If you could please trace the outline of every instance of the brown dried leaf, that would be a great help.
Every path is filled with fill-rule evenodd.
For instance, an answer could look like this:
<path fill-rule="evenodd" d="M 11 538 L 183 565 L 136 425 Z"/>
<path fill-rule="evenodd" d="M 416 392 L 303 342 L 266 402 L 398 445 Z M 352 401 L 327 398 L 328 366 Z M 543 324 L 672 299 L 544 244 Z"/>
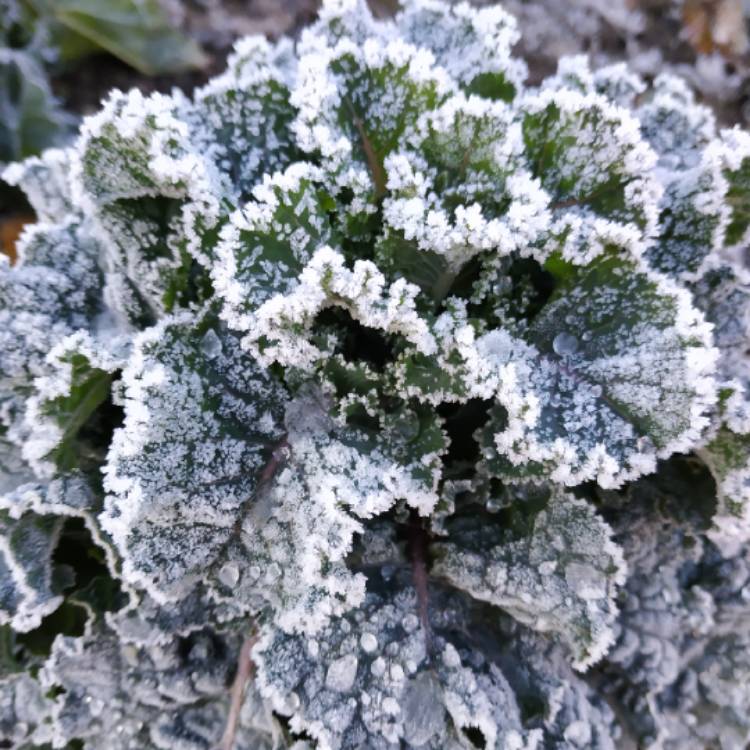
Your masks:
<path fill-rule="evenodd" d="M 11 214 L 13 215 L 0 217 L 0 250 L 11 259 L 11 263 L 15 263 L 17 258 L 16 247 L 16 243 L 21 232 L 24 226 L 35 221 L 35 217 L 30 214 Z"/>
<path fill-rule="evenodd" d="M 744 14 L 741 0 L 686 0 L 683 9 L 683 22 L 686 39 L 698 54 L 710 54 L 717 51 L 727 57 L 734 57 L 745 54 L 750 46 Z"/>

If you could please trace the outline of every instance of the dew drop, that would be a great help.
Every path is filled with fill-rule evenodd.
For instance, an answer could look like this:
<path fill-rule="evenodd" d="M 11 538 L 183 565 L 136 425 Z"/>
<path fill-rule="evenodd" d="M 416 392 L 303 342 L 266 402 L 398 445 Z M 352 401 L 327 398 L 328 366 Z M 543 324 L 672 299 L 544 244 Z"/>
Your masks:
<path fill-rule="evenodd" d="M 381 657 L 379 657 L 372 662 L 370 669 L 373 676 L 378 677 L 382 676 L 385 672 L 386 668 L 386 661 Z"/>
<path fill-rule="evenodd" d="M 558 356 L 565 357 L 570 357 L 578 350 L 578 339 L 574 336 L 566 332 L 561 332 L 553 339 L 553 349 Z"/>
<path fill-rule="evenodd" d="M 487 499 L 486 504 L 486 510 L 490 513 L 497 513 L 504 507 L 504 503 L 499 499 L 493 496 L 492 496 Z"/>
<path fill-rule="evenodd" d="M 539 564 L 538 569 L 540 575 L 546 576 L 552 574 L 556 570 L 557 564 L 555 560 L 550 560 Z"/>
<path fill-rule="evenodd" d="M 360 645 L 363 650 L 368 653 L 372 653 L 377 649 L 378 643 L 377 638 L 371 633 L 363 633 L 360 638 Z"/>
<path fill-rule="evenodd" d="M 218 575 L 219 580 L 225 585 L 229 587 L 233 587 L 239 582 L 240 576 L 240 570 L 238 564 L 234 562 L 228 562 L 220 568 Z"/>
<path fill-rule="evenodd" d="M 205 357 L 209 359 L 213 359 L 220 355 L 222 351 L 222 343 L 214 329 L 209 329 L 203 337 L 201 344 L 201 349 Z"/>
<path fill-rule="evenodd" d="M 353 654 L 348 654 L 343 656 L 331 663 L 327 670 L 325 684 L 328 689 L 343 693 L 349 691 L 353 686 L 356 676 L 358 664 L 358 658 Z"/>

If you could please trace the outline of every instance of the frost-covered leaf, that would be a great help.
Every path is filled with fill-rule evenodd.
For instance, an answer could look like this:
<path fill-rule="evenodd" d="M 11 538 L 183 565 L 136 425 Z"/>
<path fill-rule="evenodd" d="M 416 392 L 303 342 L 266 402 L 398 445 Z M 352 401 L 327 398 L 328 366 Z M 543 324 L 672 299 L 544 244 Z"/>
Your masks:
<path fill-rule="evenodd" d="M 749 613 L 746 587 L 750 579 L 750 564 L 746 548 L 727 560 L 728 549 L 718 550 L 703 538 L 709 502 L 714 490 L 710 475 L 695 459 L 679 458 L 662 465 L 657 475 L 638 481 L 610 512 L 630 570 L 618 625 L 618 642 L 606 659 L 615 665 L 606 688 L 631 732 L 642 746 L 701 750 L 710 746 L 729 748 L 744 746 L 750 737 L 748 719 L 746 623 Z"/>
<path fill-rule="evenodd" d="M 590 59 L 586 54 L 562 56 L 558 61 L 555 75 L 547 77 L 543 82 L 543 87 L 549 89 L 570 89 L 583 93 L 596 93 L 604 96 L 615 105 L 631 109 L 648 88 L 637 73 L 630 69 L 626 63 L 614 63 L 592 70 Z"/>
<path fill-rule="evenodd" d="M 121 641 L 110 629 L 96 627 L 80 638 L 62 637 L 57 639 L 41 675 L 44 684 L 58 693 L 53 706 L 53 741 L 57 747 L 72 739 L 82 740 L 86 750 L 127 750 L 136 747 L 146 750 L 211 750 L 222 737 L 229 710 L 229 686 L 239 649 L 238 637 L 205 629 L 184 638 L 174 637 L 166 643 L 148 648 Z M 251 688 L 242 706 L 235 750 L 269 750 L 278 746 L 273 735 L 279 731 Z"/>
<path fill-rule="evenodd" d="M 33 378 L 46 373 L 46 356 L 50 349 L 66 336 L 81 328 L 89 328 L 101 307 L 101 277 L 98 265 L 98 245 L 85 229 L 74 222 L 59 225 L 37 224 L 25 229 L 18 243 L 19 261 L 11 268 L 6 256 L 0 255 L 0 399 L 3 403 L 3 421 L 8 422 L 20 405 L 14 403 L 19 395 L 30 392 Z"/>
<path fill-rule="evenodd" d="M 615 629 L 616 642 L 606 657 L 606 662 L 618 665 L 632 683 L 640 685 L 646 690 L 661 689 L 675 681 L 680 669 L 680 653 L 689 637 L 706 631 L 713 621 L 713 607 L 700 590 L 690 592 L 688 583 L 705 550 L 705 543 L 701 537 L 701 528 L 705 521 L 701 516 L 701 503 L 710 504 L 713 492 L 710 476 L 696 460 L 679 457 L 661 465 L 658 473 L 642 479 L 630 486 L 612 511 L 604 510 L 614 527 L 616 540 L 621 547 L 628 567 L 628 576 L 620 596 L 621 606 Z"/>
<path fill-rule="evenodd" d="M 434 66 L 434 58 L 427 49 L 415 47 L 400 39 L 390 41 L 372 36 L 361 45 L 344 38 L 332 48 L 316 49 L 301 58 L 299 65 L 299 81 L 290 101 L 298 110 L 298 116 L 293 126 L 300 148 L 321 158 L 334 186 L 360 185 L 368 173 L 375 197 L 382 195 L 385 189 L 384 158 L 396 148 L 400 137 L 406 129 L 415 125 L 420 114 L 439 105 L 451 88 L 451 83 L 444 70 Z"/>
<path fill-rule="evenodd" d="M 736 554 L 750 539 L 750 424 L 744 424 L 745 431 L 736 432 L 727 425 L 723 425 L 707 445 L 700 450 L 699 454 L 707 464 L 715 478 L 717 486 L 717 507 L 714 519 L 714 527 L 709 533 L 709 537 L 729 555 Z"/>
<path fill-rule="evenodd" d="M 683 280 L 695 281 L 719 262 L 724 245 L 734 245 L 740 242 L 748 226 L 748 187 L 746 175 L 750 161 L 750 137 L 738 130 L 726 131 L 716 138 L 712 115 L 695 103 L 692 94 L 678 80 L 667 77 L 657 79 L 653 98 L 639 110 L 642 132 L 658 151 L 657 177 L 665 188 L 660 207 L 660 231 L 648 251 L 648 258 L 655 268 Z"/>
<path fill-rule="evenodd" d="M 230 325 L 247 332 L 241 342 L 261 363 L 268 365 L 274 362 L 308 371 L 324 364 L 336 342 L 327 340 L 322 347 L 314 342 L 311 330 L 319 313 L 328 308 L 342 308 L 355 320 L 365 327 L 401 336 L 420 352 L 433 353 L 435 342 L 426 320 L 416 311 L 416 298 L 420 289 L 402 278 L 389 285 L 375 263 L 358 259 L 349 270 L 342 254 L 327 245 L 322 245 L 314 253 L 297 278 L 289 293 L 276 295 L 252 311 L 240 316 L 229 316 Z M 228 296 L 237 288 L 228 286 Z"/>
<path fill-rule="evenodd" d="M 42 618 L 58 607 L 62 600 L 59 589 L 53 580 L 52 557 L 63 523 L 62 519 L 27 514 L 16 520 L 10 518 L 7 512 L 0 511 L 0 623 L 11 623 L 13 628 L 21 632 L 31 630 L 39 625 Z"/>
<path fill-rule="evenodd" d="M 707 146 L 716 136 L 717 132 L 715 116 L 708 107 L 696 103 L 695 95 L 684 80 L 673 75 L 663 74 L 656 78 L 645 101 L 637 110 L 641 132 L 660 157 L 660 163 L 665 163 L 671 169 L 696 166 L 696 153 Z"/>
<path fill-rule="evenodd" d="M 201 281 L 191 278 L 194 257 L 205 263 L 210 256 L 224 211 L 222 202 L 229 190 L 226 176 L 222 176 L 197 138 L 191 138 L 190 120 L 193 106 L 183 98 L 155 94 L 147 98 L 135 89 L 127 94 L 113 91 L 101 112 L 84 120 L 75 172 L 76 186 L 97 228 L 97 234 L 104 247 L 107 288 L 105 293 L 111 306 L 135 323 L 151 322 L 173 306 L 180 295 L 189 293 L 191 283 L 201 291 Z"/>
<path fill-rule="evenodd" d="M 25 673 L 21 673 L 0 678 L 0 740 L 8 750 L 25 750 L 43 745 L 51 740 L 51 732 L 48 723 L 52 707 L 51 701 L 44 695 L 42 687 L 37 680 Z"/>
<path fill-rule="evenodd" d="M 613 105 L 599 94 L 583 94 L 573 90 L 548 88 L 526 98 L 520 113 L 530 170 L 550 196 L 553 222 L 546 245 L 551 250 L 559 248 L 565 258 L 577 263 L 586 263 L 597 255 L 609 242 L 624 242 L 628 248 L 638 251 L 655 231 L 658 219 L 657 206 L 662 187 L 652 174 L 657 156 L 640 136 L 638 122 L 627 110 Z"/>
<path fill-rule="evenodd" d="M 594 478 L 603 486 L 612 486 L 654 469 L 656 457 L 695 446 L 708 422 L 708 411 L 715 401 L 715 385 L 711 377 L 717 353 L 711 346 L 710 330 L 685 291 L 654 275 L 613 248 L 583 269 L 552 258 L 546 265 L 558 280 L 555 291 L 528 326 L 515 325 L 516 335 L 503 328 L 482 332 L 482 322 L 468 318 L 466 308 L 454 301 L 432 326 L 437 353 L 422 353 L 406 348 L 395 366 L 396 381 L 401 393 L 435 404 L 479 398 L 497 400 L 481 436 L 486 468 L 491 474 L 510 478 L 548 476 L 567 485 Z"/>
<path fill-rule="evenodd" d="M 250 327 L 242 318 L 275 296 L 291 293 L 299 282 L 298 277 L 317 248 L 330 240 L 332 231 L 327 213 L 332 201 L 322 186 L 320 171 L 309 163 L 298 162 L 286 171 L 264 179 L 253 191 L 254 200 L 235 212 L 222 232 L 212 275 L 216 291 L 224 301 L 224 315 L 233 327 L 242 330 Z"/>
<path fill-rule="evenodd" d="M 402 497 L 427 513 L 436 501 L 440 447 L 429 447 L 438 462 L 430 467 L 427 450 L 403 454 L 395 431 L 382 440 L 351 428 L 338 435 L 325 409 L 304 400 L 287 411 L 285 427 L 278 417 L 285 404 L 284 391 L 240 350 L 233 334 L 183 318 L 164 323 L 137 339 L 133 360 L 123 375 L 126 386 L 125 425 L 115 436 L 105 483 L 112 495 L 102 520 L 123 554 L 125 578 L 146 587 L 158 602 L 186 597 L 201 579 L 212 581 L 218 598 L 253 612 L 270 605 L 287 628 L 315 628 L 329 614 L 359 601 L 363 584 L 347 571 L 343 561 L 360 526 L 358 520 L 386 510 Z"/>
<path fill-rule="evenodd" d="M 750 223 L 750 135 L 738 129 L 722 133 L 727 156 L 727 166 L 724 174 L 729 184 L 726 198 L 730 212 L 730 218 L 726 233 L 726 242 L 731 245 L 745 241 Z"/>
<path fill-rule="evenodd" d="M 558 489 L 553 489 L 535 500 L 530 508 L 520 508 L 502 523 L 493 519 L 475 515 L 449 522 L 447 540 L 433 547 L 438 559 L 432 572 L 475 597 L 499 606 L 524 624 L 540 632 L 551 632 L 570 649 L 575 667 L 584 669 L 599 660 L 613 642 L 613 623 L 617 613 L 615 598 L 618 585 L 624 582 L 626 572 L 620 549 L 611 541 L 611 530 L 598 516 L 590 504 Z"/>
<path fill-rule="evenodd" d="M 463 644 L 450 642 L 450 626 L 458 613 L 444 610 L 435 626 L 443 625 L 445 632 L 434 632 L 431 656 L 424 628 L 417 616 L 416 593 L 409 587 L 391 593 L 369 594 L 361 608 L 345 619 L 333 621 L 317 638 L 308 639 L 268 628 L 252 655 L 258 664 L 261 691 L 280 714 L 290 716 L 291 729 L 311 735 L 320 746 L 337 750 L 366 746 L 374 749 L 393 747 L 457 748 L 467 746 L 462 731 L 479 730 L 487 747 L 534 748 L 538 735 L 523 730 L 520 711 L 510 686 L 498 668 L 488 663 L 475 671 L 471 666 L 472 652 L 458 653 Z"/>
<path fill-rule="evenodd" d="M 23 161 L 9 165 L 0 175 L 3 181 L 20 188 L 25 194 L 35 213 L 38 220 L 51 223 L 64 222 L 67 217 L 74 213 L 70 172 L 73 149 L 59 149 L 49 148 L 42 155 L 27 158 Z"/>
<path fill-rule="evenodd" d="M 273 46 L 262 37 L 249 37 L 238 41 L 228 59 L 226 71 L 195 92 L 194 128 L 197 141 L 204 146 L 222 172 L 231 176 L 231 182 L 242 196 L 247 196 L 264 175 L 284 169 L 298 153 L 290 127 L 296 113 L 289 100 L 295 63 L 290 43 L 285 40 Z"/>
<path fill-rule="evenodd" d="M 726 151 L 717 143 L 713 143 L 703 151 L 699 164 L 672 171 L 665 167 L 660 170 L 665 187 L 661 210 L 661 231 L 657 242 L 652 245 L 646 256 L 653 267 L 669 275 L 683 279 L 698 279 L 723 245 L 731 211 L 725 200 L 729 186 L 724 174 Z"/>
<path fill-rule="evenodd" d="M 283 435 L 280 419 L 285 398 L 282 388 L 239 349 L 236 337 L 223 331 L 210 316 L 203 320 L 186 313 L 166 320 L 137 337 L 130 361 L 123 373 L 125 389 L 125 422 L 113 437 L 104 483 L 110 494 L 102 521 L 124 557 L 124 577 L 145 586 L 158 601 L 187 594 L 191 586 L 204 576 L 231 536 L 254 492 L 273 449 Z"/>
<path fill-rule="evenodd" d="M 62 590 L 69 582 L 55 566 L 53 556 L 66 516 L 87 516 L 93 507 L 92 492 L 82 480 L 72 477 L 65 479 L 57 479 L 46 485 L 24 484 L 13 491 L 0 496 L 0 619 L 0 623 L 10 623 L 15 630 L 25 632 L 36 628 L 44 617 L 56 609 L 62 602 Z"/>
<path fill-rule="evenodd" d="M 408 137 L 408 149 L 391 154 L 385 159 L 388 193 L 383 208 L 385 231 L 378 244 L 377 259 L 384 267 L 417 283 L 439 300 L 446 294 L 461 265 L 480 252 L 491 250 L 503 256 L 515 251 L 527 255 L 549 224 L 548 197 L 526 167 L 521 127 L 514 119 L 513 109 L 505 105 L 456 95 L 438 109 L 420 119 L 415 132 Z M 447 266 L 433 283 L 427 282 L 401 259 L 407 254 L 408 262 L 421 266 L 441 261 Z M 412 259 L 420 250 L 425 257 Z"/>
<path fill-rule="evenodd" d="M 111 397 L 113 374 L 124 365 L 124 343 L 95 341 L 86 331 L 80 331 L 67 337 L 53 347 L 46 359 L 54 371 L 35 380 L 35 394 L 27 400 L 25 419 L 28 430 L 23 447 L 23 454 L 38 476 L 53 475 L 56 470 L 69 471 L 75 468 L 87 469 L 92 462 L 103 463 L 105 453 L 97 443 L 102 439 L 102 433 L 92 422 L 95 412 Z M 80 434 L 88 427 L 91 432 L 89 436 Z"/>
<path fill-rule="evenodd" d="M 435 748 L 496 748 L 579 747 L 613 748 L 610 737 L 612 718 L 605 708 L 595 708 L 589 701 L 588 691 L 554 654 L 544 654 L 538 641 L 515 632 L 507 622 L 505 632 L 461 595 L 436 585 L 431 588 L 431 605 L 421 620 L 418 595 L 401 573 L 384 572 L 371 577 L 369 593 L 359 610 L 333 622 L 315 638 L 293 637 L 267 626 L 252 656 L 258 664 L 260 689 L 280 714 L 290 716 L 291 728 L 315 737 L 320 747 L 337 749 L 406 747 Z"/>
<path fill-rule="evenodd" d="M 434 55 L 438 64 L 447 70 L 450 76 L 468 91 L 490 99 L 511 100 L 520 88 L 527 72 L 523 60 L 511 57 L 511 49 L 520 38 L 515 19 L 499 6 L 475 9 L 465 2 L 449 4 L 432 0 L 409 0 L 403 4 L 403 10 L 395 17 L 395 24 L 407 40 L 413 44 L 429 49 Z"/>
<path fill-rule="evenodd" d="M 706 747 L 737 748 L 744 747 L 750 740 L 750 691 L 747 686 L 750 675 L 750 640 L 746 631 L 741 630 L 720 635 L 705 643 L 686 668 L 672 689 L 659 700 L 660 716 L 659 729 L 669 737 L 661 745 L 667 750 L 702 750 Z"/>
<path fill-rule="evenodd" d="M 715 345 L 720 354 L 718 365 L 721 376 L 728 381 L 737 380 L 746 386 L 750 380 L 750 359 L 747 355 L 750 348 L 750 276 L 740 267 L 735 264 L 723 264 L 716 268 L 709 270 L 695 283 L 691 285 L 691 290 L 696 306 L 705 314 L 706 318 L 713 326 L 713 334 Z"/>
<path fill-rule="evenodd" d="M 418 414 L 386 419 L 382 433 L 335 425 L 327 413 L 328 406 L 315 391 L 303 394 L 289 404 L 286 417 L 288 447 L 284 451 L 275 481 L 260 495 L 243 522 L 240 537 L 227 548 L 226 559 L 218 573 L 219 599 L 256 602 L 256 608 L 271 606 L 277 625 L 288 632 L 317 632 L 331 616 L 337 616 L 360 603 L 364 594 L 364 579 L 347 568 L 346 556 L 351 552 L 355 534 L 364 532 L 363 521 L 391 509 L 399 499 L 426 515 L 437 503 L 444 437 L 438 425 L 420 424 Z"/>
<path fill-rule="evenodd" d="M 514 365 L 514 387 L 506 397 L 501 388 L 497 398 L 506 411 L 496 410 L 483 438 L 489 470 L 505 475 L 533 476 L 551 471 L 554 479 L 571 484 L 593 477 L 603 486 L 611 486 L 653 470 L 655 458 L 695 446 L 708 422 L 707 413 L 716 397 L 712 374 L 716 358 L 708 327 L 685 292 L 611 250 L 584 268 L 547 263 L 559 282 L 554 294 L 532 323 L 525 337 L 532 346 L 525 361 L 513 362 L 507 343 L 488 341 L 484 349 L 502 365 Z"/>

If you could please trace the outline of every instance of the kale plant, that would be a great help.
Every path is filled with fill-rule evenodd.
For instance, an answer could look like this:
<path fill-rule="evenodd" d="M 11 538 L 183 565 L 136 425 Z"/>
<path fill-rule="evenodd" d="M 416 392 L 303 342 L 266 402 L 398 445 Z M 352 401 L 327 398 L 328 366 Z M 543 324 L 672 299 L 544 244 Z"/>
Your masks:
<path fill-rule="evenodd" d="M 750 279 L 745 256 L 750 230 L 750 134 L 718 127 L 680 79 L 661 77 L 648 86 L 621 65 L 591 71 L 584 58 L 561 59 L 557 74 L 530 88 L 523 62 L 511 56 L 517 28 L 504 10 L 410 0 L 392 21 L 375 20 L 359 0 L 330 0 L 298 41 L 240 40 L 224 72 L 191 96 L 112 92 L 99 113 L 84 120 L 77 143 L 7 167 L 3 179 L 24 189 L 39 219 L 20 236 L 18 263 L 0 265 L 0 526 L 0 747 L 205 750 L 628 748 L 741 750 L 750 740 L 750 371 Z"/>

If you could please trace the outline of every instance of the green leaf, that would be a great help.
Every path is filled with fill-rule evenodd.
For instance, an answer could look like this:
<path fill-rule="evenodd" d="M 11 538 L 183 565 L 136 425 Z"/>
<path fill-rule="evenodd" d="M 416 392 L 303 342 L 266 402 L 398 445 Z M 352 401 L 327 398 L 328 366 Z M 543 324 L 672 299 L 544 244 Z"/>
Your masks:
<path fill-rule="evenodd" d="M 32 56 L 23 51 L 0 48 L 0 164 L 38 154 L 47 148 L 62 145 L 70 133 L 73 118 L 65 113 L 53 95 L 45 72 L 40 63 Z"/>
<path fill-rule="evenodd" d="M 224 316 L 237 321 L 276 295 L 290 294 L 299 283 L 298 277 L 316 249 L 332 240 L 333 232 L 327 210 L 330 198 L 322 183 L 320 171 L 308 162 L 298 162 L 285 172 L 266 177 L 254 191 L 254 200 L 246 204 L 232 215 L 229 224 L 223 230 L 212 275 L 215 290 L 225 301 Z"/>
<path fill-rule="evenodd" d="M 126 320 L 139 326 L 153 322 L 173 307 L 201 301 L 209 286 L 203 267 L 209 262 L 216 242 L 219 228 L 228 212 L 225 202 L 230 189 L 227 178 L 220 175 L 201 142 L 191 137 L 190 123 L 194 112 L 188 103 L 157 95 L 145 99 L 136 89 L 127 94 L 113 92 L 100 115 L 88 121 L 80 142 L 80 186 L 87 200 L 93 201 L 92 218 L 103 246 L 107 273 L 107 296 L 111 304 Z"/>
<path fill-rule="evenodd" d="M 445 68 L 453 78 L 470 92 L 487 98 L 511 101 L 521 87 L 527 73 L 526 67 L 522 60 L 511 57 L 511 50 L 520 37 L 515 18 L 498 6 L 475 9 L 466 6 L 408 0 L 403 3 L 404 8 L 396 17 L 396 23 L 400 31 L 409 42 L 428 49 L 434 54 L 438 64 Z"/>
<path fill-rule="evenodd" d="M 455 96 L 433 112 L 426 113 L 408 139 L 408 147 L 389 156 L 385 162 L 389 192 L 383 204 L 384 232 L 376 247 L 376 260 L 388 271 L 402 274 L 410 281 L 417 280 L 403 273 L 410 266 L 400 258 L 405 248 L 408 260 L 417 250 L 441 256 L 454 278 L 469 259 L 485 250 L 504 256 L 516 251 L 526 256 L 533 251 L 533 246 L 549 228 L 548 196 L 526 168 L 523 138 L 509 106 Z M 439 300 L 446 294 L 452 278 L 440 280 L 426 291 Z M 424 275 L 417 266 L 418 278 Z"/>
<path fill-rule="evenodd" d="M 722 425 L 715 436 L 698 453 L 708 466 L 716 481 L 717 508 L 713 520 L 713 527 L 707 534 L 722 550 L 725 555 L 737 554 L 750 538 L 750 424 L 750 420 L 746 420 L 746 424 L 734 426 L 746 428 L 744 432 L 736 432 L 727 425 Z"/>
<path fill-rule="evenodd" d="M 726 243 L 732 245 L 743 242 L 750 225 L 750 134 L 737 130 L 723 132 L 723 138 L 727 152 L 728 167 L 724 173 L 729 185 L 726 196 L 730 211 L 730 219 L 726 231 Z"/>
<path fill-rule="evenodd" d="M 285 293 L 275 295 L 254 309 L 242 307 L 242 287 L 221 278 L 226 272 L 220 267 L 216 272 L 225 302 L 224 314 L 232 327 L 245 333 L 241 344 L 266 366 L 276 362 L 307 374 L 323 366 L 337 344 L 329 337 L 316 336 L 314 328 L 320 313 L 329 308 L 339 308 L 364 327 L 395 336 L 411 344 L 419 352 L 433 352 L 436 345 L 427 321 L 415 308 L 419 288 L 399 278 L 390 286 L 375 264 L 365 260 L 356 260 L 351 269 L 347 267 L 344 255 L 325 244 L 318 248 Z M 229 270 L 233 273 L 236 267 L 231 254 L 226 258 Z M 308 233 L 300 233 L 301 241 L 307 243 L 310 239 Z"/>
<path fill-rule="evenodd" d="M 75 32 L 89 41 L 147 75 L 171 73 L 205 66 L 207 60 L 197 43 L 173 27 L 161 3 L 157 0 L 113 0 L 104 5 L 94 0 L 55 0 L 48 9 L 59 23 Z"/>

